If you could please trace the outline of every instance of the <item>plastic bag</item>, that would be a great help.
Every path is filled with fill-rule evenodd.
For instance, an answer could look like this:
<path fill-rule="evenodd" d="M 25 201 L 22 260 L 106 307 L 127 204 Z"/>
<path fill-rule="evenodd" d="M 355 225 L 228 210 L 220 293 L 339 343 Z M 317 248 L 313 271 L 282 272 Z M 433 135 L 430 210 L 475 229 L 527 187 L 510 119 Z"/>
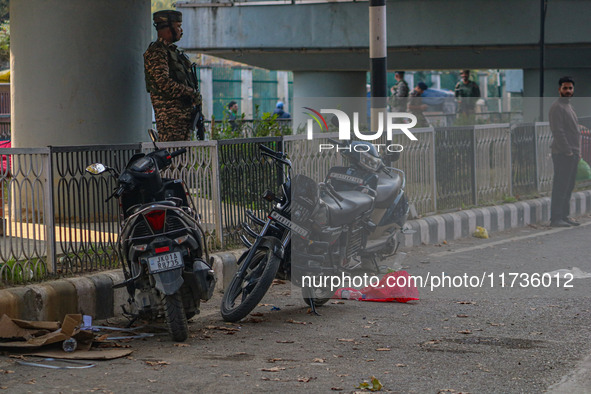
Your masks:
<path fill-rule="evenodd" d="M 578 163 L 576 179 L 576 181 L 580 181 L 587 180 L 591 179 L 591 167 L 585 160 L 581 159 L 580 159 Z"/>

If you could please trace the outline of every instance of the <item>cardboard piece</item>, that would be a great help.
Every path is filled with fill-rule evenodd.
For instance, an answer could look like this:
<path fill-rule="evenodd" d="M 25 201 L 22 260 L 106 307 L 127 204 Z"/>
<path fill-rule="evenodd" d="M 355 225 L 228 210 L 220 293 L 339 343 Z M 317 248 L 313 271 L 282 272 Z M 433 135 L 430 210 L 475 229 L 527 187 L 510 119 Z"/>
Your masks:
<path fill-rule="evenodd" d="M 127 356 L 134 351 L 131 349 L 105 349 L 101 350 L 79 350 L 69 353 L 59 350 L 47 350 L 26 354 L 26 356 L 36 356 L 48 358 L 80 360 L 109 360 Z"/>
<path fill-rule="evenodd" d="M 73 336 L 77 340 L 79 349 L 89 349 L 92 343 L 94 336 L 90 331 L 81 331 L 77 328 L 82 324 L 82 315 L 78 314 L 67 314 L 59 329 L 60 324 L 56 322 L 31 322 L 12 319 L 5 315 L 0 320 L 0 338 L 9 339 L 21 339 L 8 342 L 0 342 L 0 347 L 13 348 L 33 348 L 61 342 Z M 47 330 L 37 330 L 37 334 L 43 334 L 37 336 L 33 335 L 34 330 L 21 331 L 24 329 L 19 326 L 19 322 L 28 327 L 59 327 L 49 333 Z"/>

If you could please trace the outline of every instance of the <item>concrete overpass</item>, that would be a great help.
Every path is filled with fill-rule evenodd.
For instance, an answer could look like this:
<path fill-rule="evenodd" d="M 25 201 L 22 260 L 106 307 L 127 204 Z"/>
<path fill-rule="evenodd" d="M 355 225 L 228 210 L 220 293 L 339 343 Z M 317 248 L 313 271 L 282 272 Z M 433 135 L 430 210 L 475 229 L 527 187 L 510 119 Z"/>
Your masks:
<path fill-rule="evenodd" d="M 183 12 L 185 36 L 179 44 L 188 50 L 201 52 L 265 68 L 294 71 L 294 97 L 324 95 L 364 95 L 365 73 L 369 68 L 368 41 L 368 1 L 304 1 L 210 2 L 206 0 L 195 0 L 186 3 L 177 3 L 177 8 Z M 540 0 L 493 1 L 489 0 L 388 0 L 387 5 L 388 33 L 388 70 L 450 69 L 477 68 L 524 69 L 525 96 L 539 97 Z M 577 95 L 591 96 L 591 25 L 588 21 L 591 10 L 591 1 L 549 0 L 546 20 L 545 95 L 556 96 L 558 77 L 569 74 L 577 79 Z"/>
<path fill-rule="evenodd" d="M 142 54 L 150 43 L 151 28 L 150 0 L 20 0 L 11 2 L 12 137 L 14 147 L 135 142 L 146 139 L 145 131 L 150 125 L 149 95 L 145 92 Z M 186 48 L 268 68 L 294 70 L 294 97 L 361 96 L 365 95 L 365 72 L 369 67 L 368 44 L 368 3 L 364 1 L 287 0 L 268 3 L 256 2 L 226 2 L 178 4 L 184 15 L 185 36 L 180 44 Z M 484 0 L 391 0 L 387 2 L 388 16 L 389 69 L 525 68 L 525 91 L 527 96 L 538 96 L 538 78 L 539 0 L 490 1 Z M 556 96 L 556 80 L 562 74 L 571 74 L 577 79 L 577 95 L 591 97 L 591 27 L 587 20 L 591 12 L 591 1 L 548 0 L 545 96 Z"/>

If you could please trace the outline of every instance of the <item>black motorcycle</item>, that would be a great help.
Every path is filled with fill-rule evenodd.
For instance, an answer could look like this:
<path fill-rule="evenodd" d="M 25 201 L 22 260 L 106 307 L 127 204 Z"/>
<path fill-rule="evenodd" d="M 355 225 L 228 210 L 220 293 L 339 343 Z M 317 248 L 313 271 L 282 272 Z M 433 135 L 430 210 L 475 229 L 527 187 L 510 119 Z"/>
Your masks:
<path fill-rule="evenodd" d="M 119 198 L 121 226 L 117 247 L 126 280 L 113 288 L 126 287 L 129 294 L 129 310 L 123 306 L 124 313 L 134 320 L 140 317 L 150 319 L 164 316 L 172 339 L 179 342 L 188 339 L 188 319 L 199 313 L 200 301 L 210 300 L 217 280 L 210 266 L 204 233 L 200 225 L 199 217 L 182 180 L 162 178 L 160 172 L 170 166 L 173 158 L 187 152 L 184 148 L 171 153 L 156 146 L 157 136 L 150 132 L 156 150 L 148 154 L 135 154 L 120 174 L 114 169 L 99 163 L 90 165 L 86 170 L 95 176 L 107 171 L 117 179 L 117 188 L 105 202 L 113 198 Z"/>
<path fill-rule="evenodd" d="M 338 192 L 358 190 L 360 184 L 375 182 L 375 178 L 377 175 L 377 183 L 374 208 L 371 215 L 369 225 L 370 229 L 365 246 L 361 254 L 365 262 L 370 262 L 377 268 L 378 261 L 395 254 L 400 244 L 399 239 L 399 234 L 408 234 L 413 231 L 404 228 L 409 211 L 409 203 L 405 191 L 406 179 L 403 171 L 390 165 L 399 159 L 400 152 L 386 152 L 381 156 L 373 144 L 363 141 L 354 141 L 349 144 L 350 149 L 343 149 L 339 151 L 346 160 L 346 165 L 331 167 L 324 182 L 331 184 Z M 330 139 L 331 143 L 343 147 L 344 143 Z"/>
<path fill-rule="evenodd" d="M 355 188 L 349 185 L 338 190 L 333 184 L 339 186 L 336 178 L 347 178 L 345 169 L 332 168 L 330 172 L 339 173 L 343 176 L 327 176 L 327 182 L 318 184 L 306 176 L 298 175 L 291 179 L 291 163 L 284 154 L 259 145 L 263 155 L 271 158 L 279 165 L 288 167 L 287 176 L 278 196 L 267 189 L 262 198 L 275 204 L 265 220 L 258 218 L 249 209 L 246 213 L 249 218 L 261 231 L 255 231 L 247 223 L 243 223 L 244 232 L 255 240 L 251 242 L 245 234 L 241 236 L 242 242 L 249 248 L 238 261 L 238 270 L 223 297 L 221 311 L 222 317 L 227 321 L 237 321 L 243 318 L 255 308 L 270 287 L 275 277 L 290 280 L 302 289 L 304 299 L 315 314 L 315 308 L 327 302 L 332 295 L 332 289 L 322 285 L 305 285 L 305 278 L 310 275 L 317 276 L 337 275 L 343 273 L 353 273 L 360 267 L 368 238 L 376 226 L 372 224 L 371 217 L 375 207 L 379 178 L 376 173 L 364 172 L 362 177 L 350 176 L 349 181 L 356 180 Z M 358 154 L 359 161 L 368 159 L 365 154 Z"/>

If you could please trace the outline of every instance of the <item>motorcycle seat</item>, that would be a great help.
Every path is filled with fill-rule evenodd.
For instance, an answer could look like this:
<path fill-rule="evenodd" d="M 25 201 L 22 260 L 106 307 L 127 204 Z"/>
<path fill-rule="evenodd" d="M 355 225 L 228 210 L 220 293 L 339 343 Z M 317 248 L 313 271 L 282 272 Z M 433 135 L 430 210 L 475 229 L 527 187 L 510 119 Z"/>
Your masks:
<path fill-rule="evenodd" d="M 329 213 L 329 222 L 331 226 L 341 226 L 352 222 L 357 217 L 363 213 L 372 209 L 374 198 L 366 194 L 356 191 L 340 191 L 339 194 L 343 197 L 343 201 L 335 201 L 335 199 L 329 195 L 323 195 L 322 198 L 328 209 Z"/>
<path fill-rule="evenodd" d="M 399 174 L 393 172 L 389 174 L 380 174 L 378 181 L 377 190 L 377 194 L 375 204 L 376 209 L 382 209 L 389 208 L 395 198 L 399 193 L 402 186 L 402 179 Z"/>

